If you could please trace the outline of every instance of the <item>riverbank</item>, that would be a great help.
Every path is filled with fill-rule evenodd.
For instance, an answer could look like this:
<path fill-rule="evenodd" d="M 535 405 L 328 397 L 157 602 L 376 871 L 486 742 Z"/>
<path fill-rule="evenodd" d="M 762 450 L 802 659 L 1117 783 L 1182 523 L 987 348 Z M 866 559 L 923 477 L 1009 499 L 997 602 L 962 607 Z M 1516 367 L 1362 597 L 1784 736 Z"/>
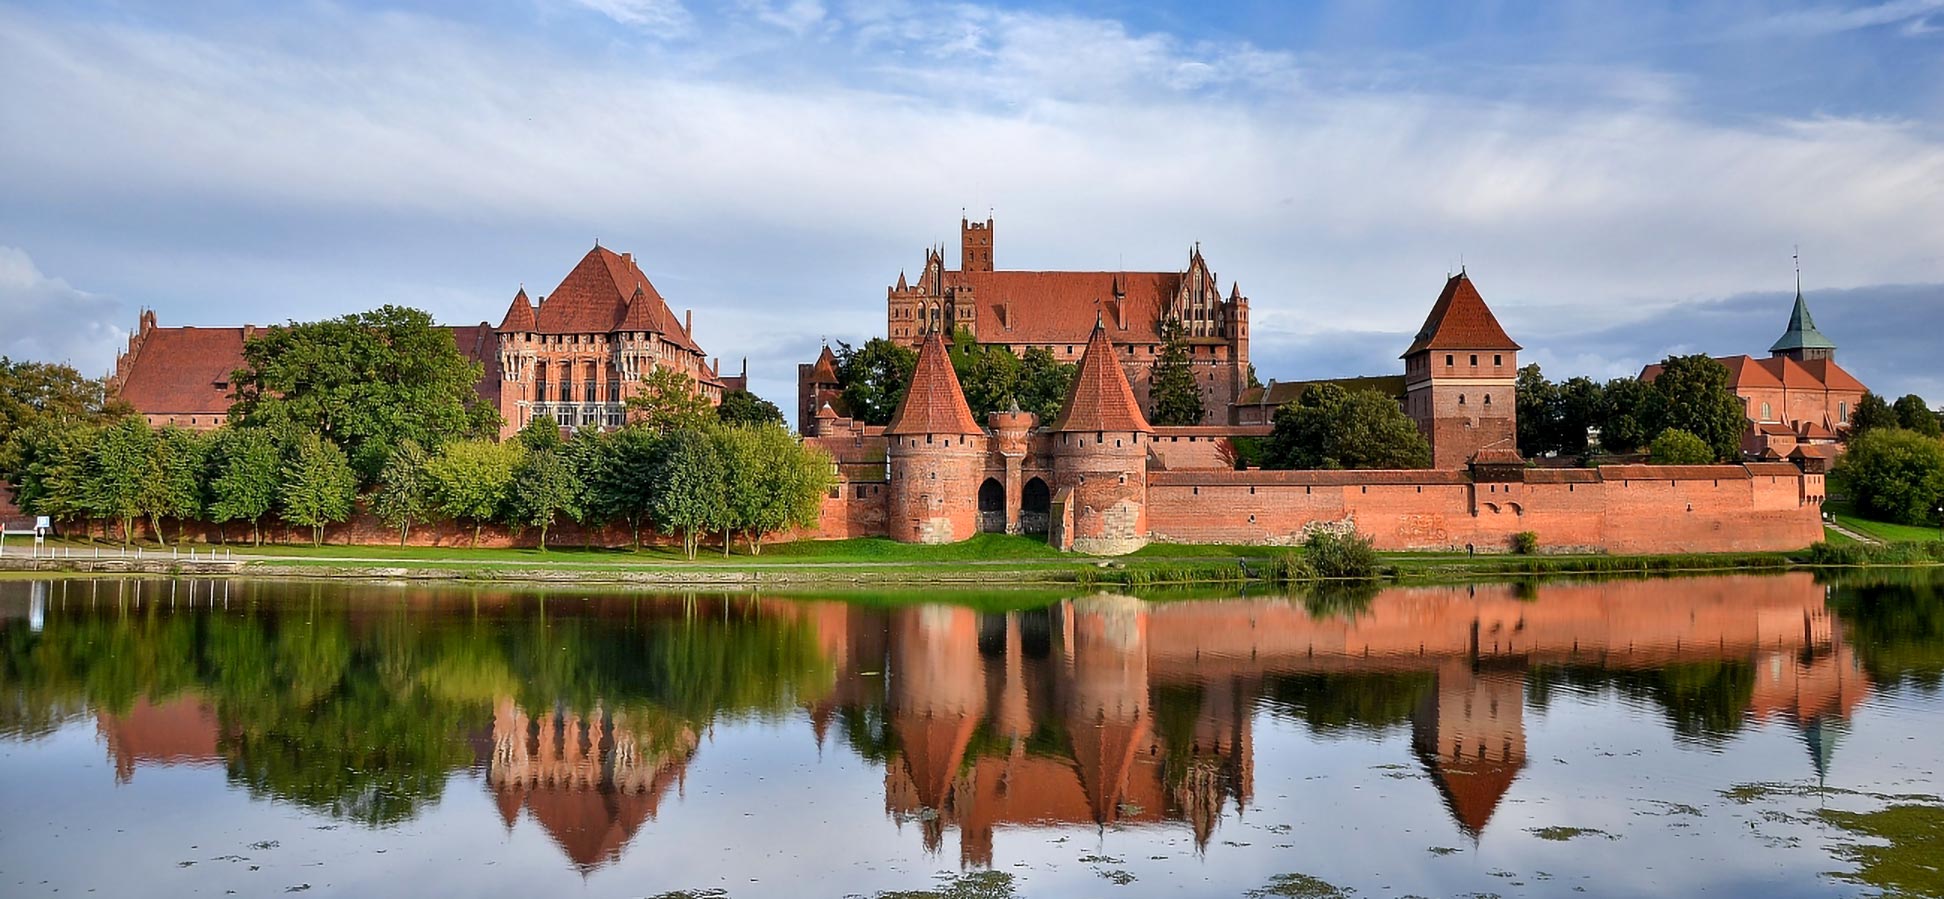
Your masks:
<path fill-rule="evenodd" d="M 917 546 L 873 539 L 778 544 L 757 555 L 705 555 L 693 561 L 664 548 L 645 548 L 639 552 L 577 549 L 469 549 L 460 547 L 288 546 L 191 548 L 129 547 L 89 543 L 53 543 L 28 556 L 27 547 L 16 544 L 0 555 L 0 572 L 119 575 L 618 585 L 660 588 L 680 587 L 1077 585 L 1107 587 L 1261 583 L 1274 579 L 1278 562 L 1301 550 L 1266 546 L 1153 544 L 1127 556 L 1100 558 L 1060 554 L 1033 538 L 985 535 L 947 546 Z M 1792 553 L 1649 555 L 1553 554 L 1468 556 L 1461 553 L 1380 553 L 1380 582 L 1401 583 L 1560 575 L 1668 574 L 1878 565 L 1936 565 L 1944 562 L 1944 543 L 1869 546 L 1835 545 Z"/>

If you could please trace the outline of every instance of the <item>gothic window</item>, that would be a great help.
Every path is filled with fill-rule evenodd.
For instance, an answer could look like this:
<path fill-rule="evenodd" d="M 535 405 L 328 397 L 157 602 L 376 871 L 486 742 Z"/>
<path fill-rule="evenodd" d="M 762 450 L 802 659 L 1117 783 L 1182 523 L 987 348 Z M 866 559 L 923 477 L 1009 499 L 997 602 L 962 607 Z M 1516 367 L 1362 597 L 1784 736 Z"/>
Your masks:
<path fill-rule="evenodd" d="M 1484 395 L 1483 404 L 1486 405 L 1491 405 L 1492 401 L 1490 394 Z"/>
<path fill-rule="evenodd" d="M 1770 403 L 1764 402 L 1761 406 L 1761 421 L 1766 422 L 1773 421 L 1772 412 L 1772 408 Z"/>
<path fill-rule="evenodd" d="M 1466 397 L 1464 394 L 1460 394 L 1458 398 L 1458 405 L 1466 405 Z"/>

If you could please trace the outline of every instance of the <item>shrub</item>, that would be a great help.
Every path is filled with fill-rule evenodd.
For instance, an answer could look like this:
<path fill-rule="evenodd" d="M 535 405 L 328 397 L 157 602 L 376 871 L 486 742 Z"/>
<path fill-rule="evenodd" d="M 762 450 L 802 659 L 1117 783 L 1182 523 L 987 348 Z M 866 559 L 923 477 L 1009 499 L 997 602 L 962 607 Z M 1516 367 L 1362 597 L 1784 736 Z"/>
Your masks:
<path fill-rule="evenodd" d="M 1701 465 L 1716 462 L 1716 453 L 1702 438 L 1690 432 L 1668 427 L 1650 444 L 1649 463 L 1657 465 Z"/>
<path fill-rule="evenodd" d="M 1512 536 L 1512 548 L 1515 553 L 1521 555 L 1532 555 L 1537 552 L 1538 544 L 1538 537 L 1534 531 L 1522 531 Z"/>
<path fill-rule="evenodd" d="M 1308 564 L 1319 578 L 1374 579 L 1379 573 L 1376 554 L 1370 539 L 1358 533 L 1317 530 L 1307 538 L 1304 545 Z"/>
<path fill-rule="evenodd" d="M 1944 499 L 1944 442 L 1914 432 L 1892 427 L 1876 429 L 1852 438 L 1848 449 L 1838 464 L 1838 473 L 1851 491 L 1858 507 L 1870 517 L 1910 525 L 1924 525 L 1932 520 L 1933 512 Z"/>

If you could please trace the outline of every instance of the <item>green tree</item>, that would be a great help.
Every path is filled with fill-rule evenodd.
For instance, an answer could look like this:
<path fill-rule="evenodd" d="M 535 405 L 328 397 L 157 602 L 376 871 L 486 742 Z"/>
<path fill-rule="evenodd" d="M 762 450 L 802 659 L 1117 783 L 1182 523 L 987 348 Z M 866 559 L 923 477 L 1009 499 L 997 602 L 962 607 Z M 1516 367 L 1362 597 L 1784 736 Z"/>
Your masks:
<path fill-rule="evenodd" d="M 685 556 L 695 558 L 701 538 L 706 533 L 722 530 L 726 517 L 723 464 L 716 446 L 707 433 L 697 430 L 684 429 L 668 432 L 664 437 L 657 460 L 654 492 L 651 502 L 653 522 L 665 533 L 678 534 L 682 539 Z"/>
<path fill-rule="evenodd" d="M 1017 383 L 1016 398 L 1022 411 L 1034 413 L 1042 425 L 1054 423 L 1061 412 L 1077 371 L 1077 364 L 1059 362 L 1051 350 L 1041 347 L 1031 347 L 1026 350 L 1022 358 Z"/>
<path fill-rule="evenodd" d="M 1519 451 L 1528 458 L 1536 458 L 1560 450 L 1557 438 L 1560 396 L 1558 387 L 1545 378 L 1539 365 L 1530 363 L 1519 370 L 1516 383 L 1517 442 Z"/>
<path fill-rule="evenodd" d="M 536 415 L 515 435 L 515 439 L 529 452 L 560 449 L 565 443 L 560 434 L 560 426 L 551 416 Z"/>
<path fill-rule="evenodd" d="M 791 528 L 814 525 L 820 513 L 823 499 L 834 481 L 829 455 L 803 444 L 780 427 L 724 428 L 714 434 L 724 473 L 724 554 L 734 532 L 741 532 L 752 555 L 760 554 L 765 535 Z"/>
<path fill-rule="evenodd" d="M 210 441 L 202 435 L 169 425 L 156 433 L 150 473 L 145 483 L 140 502 L 159 543 L 164 543 L 162 521 L 166 518 L 176 518 L 180 542 L 183 526 L 188 520 L 202 517 L 204 510 L 205 484 L 204 480 Z"/>
<path fill-rule="evenodd" d="M 231 421 L 245 427 L 290 425 L 319 435 L 344 449 L 364 482 L 373 482 L 399 442 L 409 438 L 428 448 L 454 439 L 495 436 L 501 424 L 497 410 L 482 402 L 475 387 L 482 368 L 461 354 L 449 329 L 435 325 L 427 312 L 388 305 L 379 309 L 320 322 L 296 323 L 259 332 L 244 347 L 245 367 L 235 374 L 236 397 Z"/>
<path fill-rule="evenodd" d="M 31 449 L 22 441 L 41 425 L 69 428 L 115 421 L 131 411 L 127 403 L 111 395 L 102 379 L 84 378 L 74 367 L 65 364 L 15 361 L 0 355 L 0 480 L 17 485 Z"/>
<path fill-rule="evenodd" d="M 1153 410 L 1153 425 L 1200 425 L 1205 412 L 1200 387 L 1194 372 L 1184 328 L 1177 319 L 1164 320 L 1161 330 L 1162 350 L 1150 373 L 1150 399 Z"/>
<path fill-rule="evenodd" d="M 1944 433 L 1944 427 L 1941 427 L 1938 415 L 1931 409 L 1924 399 L 1914 394 L 1909 394 L 1897 400 L 1893 405 L 1899 424 L 1903 428 L 1930 437 L 1937 437 Z"/>
<path fill-rule="evenodd" d="M 640 391 L 627 399 L 627 406 L 631 411 L 631 421 L 659 433 L 684 428 L 700 428 L 716 420 L 715 410 L 704 396 L 699 392 L 693 379 L 676 369 L 666 366 L 658 366 L 642 377 Z"/>
<path fill-rule="evenodd" d="M 67 424 L 44 419 L 33 422 L 16 433 L 22 452 L 19 458 L 16 500 L 22 510 L 31 514 L 48 516 L 58 523 L 100 515 L 93 502 L 91 467 L 102 428 L 86 425 Z"/>
<path fill-rule="evenodd" d="M 1652 441 L 1647 462 L 1657 465 L 1705 465 L 1717 461 L 1715 450 L 1699 437 L 1689 432 L 1673 428 L 1667 428 Z"/>
<path fill-rule="evenodd" d="M 1935 520 L 1935 510 L 1944 500 L 1944 441 L 1899 428 L 1876 428 L 1850 440 L 1847 450 L 1837 461 L 1837 476 L 1846 484 L 1858 508 L 1872 518 L 1918 526 Z"/>
<path fill-rule="evenodd" d="M 1559 384 L 1559 402 L 1556 419 L 1558 449 L 1563 454 L 1584 459 L 1590 452 L 1590 432 L 1600 426 L 1605 401 L 1604 388 L 1600 383 L 1584 376 L 1577 376 Z"/>
<path fill-rule="evenodd" d="M 1865 392 L 1851 413 L 1848 428 L 1845 435 L 1848 441 L 1874 430 L 1901 427 L 1898 413 L 1880 396 L 1871 392 Z"/>
<path fill-rule="evenodd" d="M 1019 389 L 1020 361 L 1006 347 L 978 345 L 967 331 L 959 330 L 955 336 L 951 357 L 969 408 L 977 419 L 983 420 L 987 414 L 1008 409 L 1016 400 Z"/>
<path fill-rule="evenodd" d="M 246 520 L 251 524 L 253 544 L 261 544 L 260 522 L 275 506 L 282 479 L 282 456 L 270 434 L 266 430 L 226 427 L 218 431 L 210 455 L 208 483 L 208 515 L 218 526 L 219 537 L 223 537 L 223 525 L 229 521 Z"/>
<path fill-rule="evenodd" d="M 1430 446 L 1393 397 L 1372 389 L 1348 392 L 1334 383 L 1309 386 L 1298 400 L 1277 410 L 1264 456 L 1265 467 L 1288 469 L 1407 469 L 1428 467 L 1431 463 Z"/>
<path fill-rule="evenodd" d="M 782 411 L 777 405 L 746 390 L 733 390 L 725 393 L 721 403 L 715 408 L 718 422 L 728 425 L 762 425 L 767 424 L 786 425 L 786 420 Z"/>
<path fill-rule="evenodd" d="M 844 402 L 851 415 L 867 424 L 882 425 L 887 423 L 903 399 L 916 366 L 917 352 L 885 338 L 873 338 L 855 350 L 848 343 L 838 342 L 835 354 L 838 376 Z"/>
<path fill-rule="evenodd" d="M 662 438 L 654 432 L 637 428 L 626 428 L 598 438 L 583 468 L 583 478 L 588 490 L 588 514 L 591 519 L 606 521 L 620 519 L 629 525 L 635 550 L 640 549 L 642 524 L 652 521 Z"/>
<path fill-rule="evenodd" d="M 1665 398 L 1651 383 L 1635 378 L 1619 378 L 1606 383 L 1600 410 L 1600 445 L 1606 452 L 1623 454 L 1635 452 L 1645 446 L 1666 427 L 1662 424 L 1666 403 Z"/>
<path fill-rule="evenodd" d="M 560 449 L 540 449 L 527 452 L 515 471 L 512 485 L 511 506 L 516 522 L 521 525 L 538 527 L 540 533 L 539 546 L 544 553 L 548 548 L 547 537 L 550 529 L 562 516 L 577 520 L 582 513 L 581 498 L 583 488 L 579 476 Z"/>
<path fill-rule="evenodd" d="M 1705 354 L 1671 356 L 1662 362 L 1662 371 L 1652 384 L 1664 401 L 1664 412 L 1661 422 L 1662 429 L 1672 428 L 1686 431 L 1700 438 L 1712 449 L 1716 461 L 1731 461 L 1741 458 L 1741 438 L 1749 426 L 1745 404 L 1729 387 L 1730 370 L 1724 365 Z"/>
<path fill-rule="evenodd" d="M 433 512 L 432 480 L 427 469 L 430 456 L 416 441 L 408 438 L 399 444 L 380 473 L 378 485 L 370 496 L 370 508 L 385 525 L 398 531 L 400 546 L 406 545 L 412 525 Z"/>
<path fill-rule="evenodd" d="M 489 440 L 463 440 L 447 444 L 427 462 L 426 471 L 432 490 L 433 505 L 442 516 L 458 521 L 470 521 L 473 526 L 473 545 L 477 546 L 482 524 L 500 518 L 510 499 L 512 478 L 525 450 L 516 442 L 497 443 Z"/>
<path fill-rule="evenodd" d="M 283 518 L 290 523 L 311 528 L 313 533 L 313 545 L 321 545 L 324 527 L 348 519 L 352 512 L 357 490 L 357 476 L 344 452 L 334 444 L 318 435 L 308 434 L 296 441 L 284 466 L 280 497 Z"/>
<path fill-rule="evenodd" d="M 86 468 L 86 506 L 92 513 L 120 521 L 123 544 L 131 542 L 133 520 L 144 512 L 143 500 L 155 453 L 155 435 L 139 416 L 130 416 L 103 430 L 93 443 Z"/>

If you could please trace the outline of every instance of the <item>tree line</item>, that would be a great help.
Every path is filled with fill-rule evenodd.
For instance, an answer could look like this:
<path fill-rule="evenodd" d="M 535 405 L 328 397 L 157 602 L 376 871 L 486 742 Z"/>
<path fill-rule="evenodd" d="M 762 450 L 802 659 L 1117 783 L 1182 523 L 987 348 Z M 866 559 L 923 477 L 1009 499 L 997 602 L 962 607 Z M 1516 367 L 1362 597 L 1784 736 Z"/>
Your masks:
<path fill-rule="evenodd" d="M 638 548 L 643 527 L 679 536 L 691 557 L 705 534 L 721 534 L 725 552 L 736 535 L 758 553 L 764 534 L 813 524 L 834 475 L 828 456 L 799 442 L 783 428 L 780 409 L 753 396 L 733 394 L 713 407 L 681 372 L 658 367 L 630 401 L 630 426 L 609 434 L 587 427 L 565 438 L 552 419 L 536 418 L 512 442 L 496 443 L 500 417 L 473 390 L 481 368 L 460 354 L 450 334 L 418 310 L 384 306 L 381 310 L 269 330 L 246 342 L 229 423 L 212 432 L 153 427 L 66 367 L 0 363 L 0 468 L 24 511 L 66 522 L 95 520 L 118 524 L 125 542 L 140 519 L 165 543 L 164 521 L 174 521 L 178 541 L 189 522 L 209 522 L 226 541 L 228 527 L 248 523 L 253 541 L 260 542 L 265 517 L 310 529 L 315 544 L 329 525 L 348 520 L 361 505 L 406 539 L 415 525 L 446 521 L 472 524 L 475 540 L 484 524 L 538 529 L 542 548 L 558 522 L 627 523 Z"/>

